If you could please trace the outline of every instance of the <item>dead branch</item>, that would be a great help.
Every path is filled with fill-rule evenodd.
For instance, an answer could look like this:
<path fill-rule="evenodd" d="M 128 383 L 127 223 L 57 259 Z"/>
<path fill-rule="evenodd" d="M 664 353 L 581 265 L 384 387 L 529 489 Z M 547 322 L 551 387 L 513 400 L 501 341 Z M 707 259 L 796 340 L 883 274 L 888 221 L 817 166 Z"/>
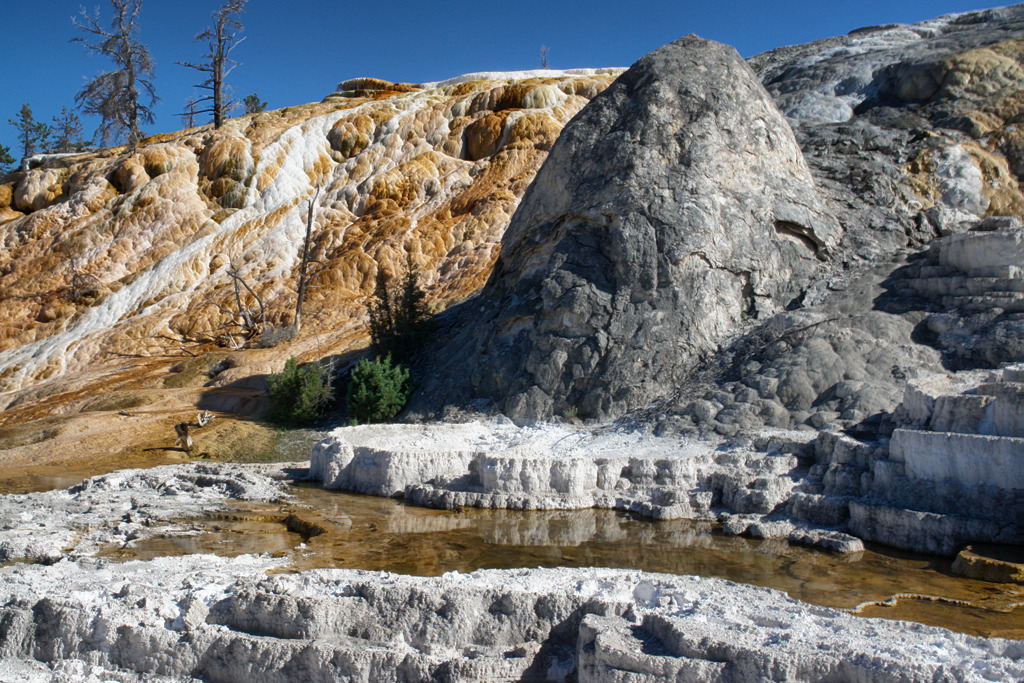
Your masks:
<path fill-rule="evenodd" d="M 191 452 L 194 446 L 194 442 L 190 433 L 190 428 L 202 428 L 216 417 L 207 411 L 197 413 L 197 421 L 190 423 L 183 422 L 175 425 L 174 428 L 177 438 L 175 445 L 181 447 L 187 452 Z"/>
<path fill-rule="evenodd" d="M 246 343 L 260 335 L 265 325 L 265 306 L 260 297 L 244 279 L 234 266 L 225 271 L 232 280 L 235 306 L 234 310 L 213 301 L 208 301 L 206 305 L 213 305 L 230 319 L 218 328 L 222 333 L 218 339 L 235 349 L 243 348 Z M 243 300 L 243 289 L 248 294 L 251 301 Z M 236 339 L 236 334 L 240 339 Z"/>
<path fill-rule="evenodd" d="M 73 265 L 70 270 L 71 274 L 71 278 L 67 296 L 67 300 L 72 303 L 79 304 L 88 296 L 95 296 L 101 285 L 100 281 L 93 275 L 82 271 Z"/>

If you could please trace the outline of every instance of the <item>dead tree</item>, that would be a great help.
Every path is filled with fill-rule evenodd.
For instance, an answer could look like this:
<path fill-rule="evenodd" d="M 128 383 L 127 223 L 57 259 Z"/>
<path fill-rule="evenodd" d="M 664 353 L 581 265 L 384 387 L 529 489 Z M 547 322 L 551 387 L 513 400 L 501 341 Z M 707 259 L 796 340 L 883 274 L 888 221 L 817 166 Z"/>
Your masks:
<path fill-rule="evenodd" d="M 310 254 L 315 202 L 320 192 L 320 187 L 317 187 L 316 193 L 310 201 L 308 211 L 306 228 L 302 251 L 297 292 L 297 299 L 294 318 L 294 330 L 296 335 L 301 329 L 301 318 L 303 306 L 310 278 L 308 270 L 311 262 Z M 313 276 L 319 274 L 319 269 Z"/>
<path fill-rule="evenodd" d="M 195 117 L 197 113 L 196 106 L 198 102 L 194 97 L 190 96 L 186 101 L 185 108 L 180 117 L 183 125 L 187 128 L 193 128 L 195 124 Z"/>
<path fill-rule="evenodd" d="M 196 103 L 209 102 L 209 107 L 196 110 L 197 113 L 212 113 L 215 128 L 221 128 L 228 112 L 236 106 L 237 102 L 225 96 L 224 87 L 225 79 L 238 64 L 230 58 L 231 51 L 245 40 L 240 36 L 243 26 L 238 17 L 244 10 L 246 0 L 227 0 L 212 16 L 214 24 L 195 36 L 195 42 L 206 41 L 208 52 L 203 55 L 204 61 L 197 63 L 180 61 L 176 64 L 197 70 L 209 76 L 196 87 L 210 91 L 209 95 L 198 99 Z"/>
<path fill-rule="evenodd" d="M 207 411 L 197 414 L 197 421 L 192 423 L 181 422 L 174 426 L 175 432 L 177 436 L 176 445 L 180 447 L 187 452 L 191 452 L 194 446 L 193 440 L 189 431 L 192 428 L 202 428 L 212 420 L 215 416 Z"/>
<path fill-rule="evenodd" d="M 71 276 L 69 284 L 67 288 L 66 299 L 70 302 L 76 304 L 83 304 L 88 297 L 96 298 L 99 294 L 101 283 L 94 275 L 81 271 L 77 267 L 72 265 L 69 269 Z"/>
<path fill-rule="evenodd" d="M 259 336 L 264 327 L 266 320 L 264 303 L 260 297 L 244 279 L 236 267 L 232 267 L 227 270 L 228 275 L 232 280 L 235 305 L 235 311 L 214 302 L 211 303 L 222 312 L 230 316 L 230 320 L 221 327 L 226 330 L 224 336 L 232 348 L 241 348 L 250 340 Z M 235 340 L 233 332 L 237 329 L 242 337 L 242 342 Z M 251 302 L 247 301 L 242 292 L 243 288 L 248 294 Z"/>
<path fill-rule="evenodd" d="M 151 108 L 157 100 L 152 80 L 154 64 L 148 48 L 135 37 L 137 30 L 136 20 L 143 0 L 110 0 L 115 11 L 110 31 L 100 27 L 98 9 L 95 16 L 88 15 L 83 7 L 79 18 L 72 18 L 73 25 L 92 37 L 75 37 L 72 41 L 81 43 L 88 49 L 110 58 L 116 66 L 116 70 L 102 73 L 84 86 L 75 97 L 76 101 L 84 113 L 102 117 L 98 131 L 103 145 L 125 136 L 129 152 L 134 152 L 141 135 L 138 122 L 153 123 L 154 116 Z M 140 93 L 145 93 L 149 99 L 148 105 L 139 102 Z"/>

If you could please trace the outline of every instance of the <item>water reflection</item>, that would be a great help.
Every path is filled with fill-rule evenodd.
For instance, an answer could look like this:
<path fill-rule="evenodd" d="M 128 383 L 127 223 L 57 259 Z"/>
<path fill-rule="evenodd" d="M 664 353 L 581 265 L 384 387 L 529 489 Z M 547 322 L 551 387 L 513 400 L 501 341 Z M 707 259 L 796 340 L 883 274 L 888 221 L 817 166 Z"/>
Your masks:
<path fill-rule="evenodd" d="M 288 507 L 241 504 L 230 514 L 197 521 L 183 528 L 118 549 L 117 556 L 146 558 L 161 555 L 207 552 L 230 555 L 248 552 L 270 552 L 291 558 L 287 571 L 329 567 L 369 569 L 419 575 L 438 575 L 448 571 L 469 572 L 479 568 L 571 567 L 601 566 L 716 577 L 784 590 L 794 597 L 812 603 L 848 609 L 867 602 L 887 600 L 896 594 L 919 594 L 972 603 L 968 607 L 941 601 L 902 598 L 892 607 L 866 607 L 861 614 L 898 619 L 910 619 L 979 635 L 1024 638 L 1024 609 L 1010 606 L 1024 601 L 1024 586 L 984 582 L 951 575 L 948 561 L 937 558 L 872 549 L 855 555 L 840 556 L 791 546 L 783 541 L 763 541 L 720 535 L 712 525 L 681 520 L 653 521 L 605 510 L 565 511 L 429 510 L 394 501 L 305 487 L 293 489 L 303 506 Z"/>

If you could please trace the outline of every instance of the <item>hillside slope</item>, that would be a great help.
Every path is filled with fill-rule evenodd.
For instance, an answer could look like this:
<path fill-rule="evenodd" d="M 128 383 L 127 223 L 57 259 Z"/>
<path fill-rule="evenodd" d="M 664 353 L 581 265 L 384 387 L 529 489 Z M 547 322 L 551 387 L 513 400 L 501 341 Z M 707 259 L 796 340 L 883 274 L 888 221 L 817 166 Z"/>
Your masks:
<path fill-rule="evenodd" d="M 132 433 L 168 434 L 170 421 L 197 407 L 254 416 L 264 408 L 263 379 L 291 354 L 305 360 L 358 349 L 366 340 L 365 307 L 379 269 L 399 275 L 409 258 L 419 268 L 430 304 L 438 311 L 482 290 L 472 304 L 444 314 L 438 338 L 443 360 L 426 361 L 418 415 L 440 415 L 448 408 L 480 405 L 479 398 L 519 416 L 544 416 L 579 407 L 583 417 L 608 418 L 656 402 L 670 401 L 682 421 L 672 429 L 711 427 L 726 434 L 744 425 L 813 426 L 814 408 L 831 399 L 825 396 L 846 375 L 872 368 L 852 425 L 867 414 L 894 408 L 903 377 L 937 369 L 943 359 L 911 338 L 922 315 L 887 318 L 893 311 L 867 310 L 854 323 L 832 322 L 820 332 L 837 340 L 855 340 L 832 352 L 830 373 L 811 373 L 823 356 L 816 341 L 772 362 L 793 377 L 752 412 L 729 408 L 749 387 L 729 376 L 745 366 L 737 334 L 791 328 L 789 318 L 771 319 L 783 309 L 844 308 L 843 297 L 828 294 L 869 278 L 855 287 L 863 296 L 875 296 L 887 263 L 987 217 L 1024 215 L 1024 144 L 1018 127 L 1024 100 L 1024 5 L 939 18 L 913 26 L 862 28 L 850 35 L 784 48 L 746 60 L 767 115 L 780 118 L 769 144 L 784 168 L 755 194 L 780 192 L 805 184 L 804 200 L 752 209 L 752 235 L 763 228 L 806 253 L 791 268 L 751 264 L 764 255 L 731 232 L 734 209 L 716 214 L 726 193 L 706 168 L 707 187 L 694 189 L 712 219 L 704 242 L 727 241 L 730 261 L 695 246 L 724 280 L 700 289 L 696 307 L 656 335 L 643 362 L 617 351 L 568 362 L 567 352 L 526 345 L 503 357 L 504 342 L 490 344 L 484 322 L 518 307 L 534 288 L 596 312 L 561 275 L 537 279 L 541 267 L 589 278 L 584 250 L 567 272 L 549 259 L 569 247 L 546 230 L 582 211 L 600 224 L 600 215 L 642 213 L 674 191 L 671 186 L 635 192 L 636 207 L 599 201 L 587 208 L 544 199 L 518 206 L 561 129 L 614 81 L 620 70 L 488 74 L 421 86 L 355 78 L 322 102 L 232 120 L 219 132 L 206 127 L 148 139 L 133 156 L 118 149 L 42 162 L 0 183 L 0 442 L 27 458 L 59 450 L 62 433 L 78 442 L 120 410 L 131 412 Z M 302 334 L 290 340 L 300 250 L 309 201 L 314 197 L 314 257 L 324 265 L 304 311 Z M 243 341 L 230 271 L 237 272 L 267 306 L 263 332 Z M 622 169 L 636 167 L 639 187 L 649 180 L 626 119 L 603 142 L 619 140 Z M 581 349 L 607 332 L 602 317 L 564 321 L 563 338 Z M 637 242 L 666 266 L 659 278 L 681 262 L 678 244 Z M 534 194 L 558 198 L 576 172 L 559 172 L 554 165 Z M 659 345 L 675 333 L 696 340 L 683 353 L 663 355 Z M 608 380 L 588 395 L 586 365 L 602 363 Z M 734 120 L 735 145 L 762 144 L 758 133 Z M 511 340 L 534 324 L 521 315 L 497 333 Z M 494 352 L 504 365 L 531 375 L 494 380 Z M 711 392 L 687 378 L 702 368 L 719 382 Z M 639 289 L 621 298 L 639 310 L 650 293 Z M 707 150 L 729 149 L 713 125 Z M 530 390 L 551 379 L 544 396 L 522 399 Z M 1015 329 L 1016 320 L 996 320 L 1004 337 Z M 102 447 L 115 454 L 126 437 L 122 435 Z M 575 151 L 558 162 L 565 170 L 578 160 Z M 1012 349 L 988 362 L 1014 359 Z M 673 307 L 649 306 L 660 317 Z"/>
<path fill-rule="evenodd" d="M 134 391 L 167 388 L 161 377 L 172 363 L 219 348 L 275 346 L 293 320 L 300 253 L 309 203 L 314 196 L 313 255 L 320 271 L 306 303 L 301 336 L 269 350 L 233 354 L 216 383 L 238 387 L 249 377 L 278 368 L 290 354 L 306 358 L 346 350 L 365 343 L 365 307 L 379 268 L 398 276 L 411 257 L 434 307 L 442 308 L 480 288 L 492 268 L 502 234 L 515 207 L 563 125 L 594 95 L 614 80 L 615 70 L 481 75 L 421 87 L 360 78 L 345 83 L 323 102 L 234 119 L 219 130 L 204 127 L 147 139 L 132 156 L 120 148 L 55 159 L 7 177 L 0 189 L 0 386 L 0 423 L 12 424 L 54 413 L 77 413 L 94 395 L 124 386 Z M 235 269 L 267 308 L 262 338 L 246 339 L 233 321 L 238 308 L 229 271 Z M 260 409 L 251 394 L 242 398 L 222 397 L 213 407 L 244 413 Z M 243 288 L 242 306 L 257 308 Z"/>

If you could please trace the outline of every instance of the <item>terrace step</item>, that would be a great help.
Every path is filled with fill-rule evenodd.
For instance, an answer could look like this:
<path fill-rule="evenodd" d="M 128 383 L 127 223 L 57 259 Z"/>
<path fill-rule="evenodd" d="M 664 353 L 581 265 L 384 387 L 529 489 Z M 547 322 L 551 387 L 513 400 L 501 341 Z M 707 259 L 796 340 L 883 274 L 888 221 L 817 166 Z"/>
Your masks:
<path fill-rule="evenodd" d="M 937 481 L 951 479 L 970 485 L 989 485 L 999 489 L 1024 489 L 1024 438 L 977 434 L 967 434 L 947 432 L 934 432 L 915 429 L 896 429 L 889 444 L 891 460 L 904 463 L 907 478 Z"/>

